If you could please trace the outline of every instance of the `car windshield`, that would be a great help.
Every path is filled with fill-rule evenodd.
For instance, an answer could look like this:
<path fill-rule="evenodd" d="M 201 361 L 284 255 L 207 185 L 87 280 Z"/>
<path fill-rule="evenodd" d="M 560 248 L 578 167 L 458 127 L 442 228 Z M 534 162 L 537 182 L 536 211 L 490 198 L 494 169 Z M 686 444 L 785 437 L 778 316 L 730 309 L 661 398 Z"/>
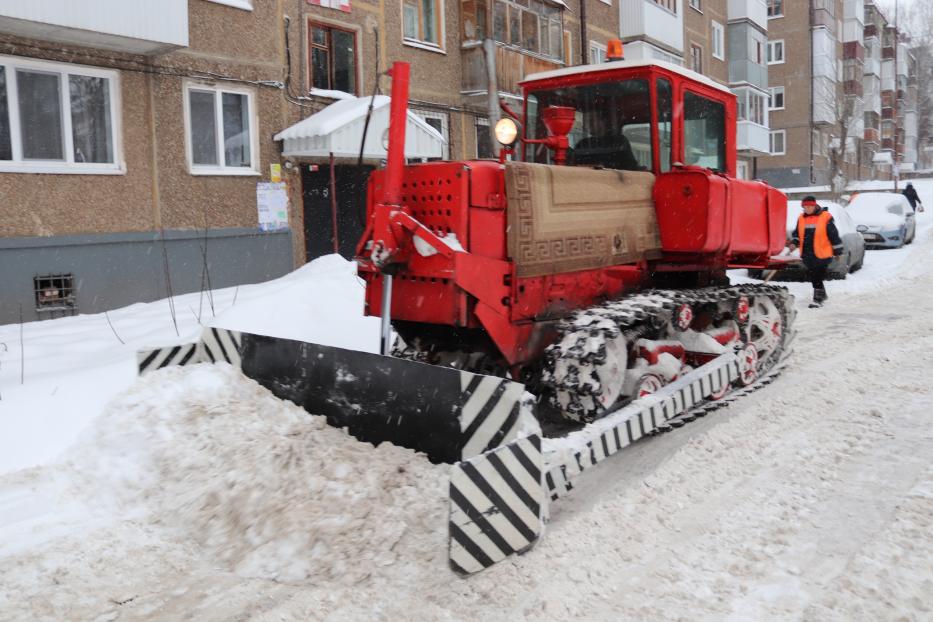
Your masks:
<path fill-rule="evenodd" d="M 648 80 L 642 78 L 530 92 L 527 102 L 527 135 L 531 138 L 545 138 L 547 133 L 540 113 L 549 106 L 565 106 L 575 108 L 575 121 L 568 136 L 570 148 L 567 155 L 567 163 L 571 165 L 596 166 L 626 170 L 646 170 L 651 168 L 652 160 L 651 131 L 651 109 Z M 531 162 L 550 163 L 552 155 L 549 149 L 541 145 L 528 145 L 524 159 Z"/>

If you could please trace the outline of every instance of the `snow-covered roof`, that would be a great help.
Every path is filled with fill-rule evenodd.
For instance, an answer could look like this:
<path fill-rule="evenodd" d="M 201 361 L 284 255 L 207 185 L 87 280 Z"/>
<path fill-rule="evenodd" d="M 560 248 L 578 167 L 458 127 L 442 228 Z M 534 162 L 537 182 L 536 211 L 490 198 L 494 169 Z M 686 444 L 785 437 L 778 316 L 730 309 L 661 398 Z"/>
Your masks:
<path fill-rule="evenodd" d="M 613 70 L 656 66 L 693 80 L 726 93 L 733 94 L 727 87 L 705 76 L 683 67 L 659 60 L 638 60 L 624 61 L 613 61 L 592 65 L 583 65 L 536 73 L 526 76 L 520 84 L 546 79 Z"/>
<path fill-rule="evenodd" d="M 285 141 L 283 155 L 297 157 L 327 157 L 331 152 L 337 157 L 355 157 L 359 155 L 365 121 L 371 97 L 350 97 L 338 100 L 316 113 L 277 134 L 274 139 Z M 443 156 L 444 139 L 436 130 L 415 114 L 409 111 L 406 133 L 405 158 L 438 158 Z M 367 131 L 363 156 L 369 159 L 382 159 L 386 157 L 383 137 L 388 128 L 390 97 L 378 94 L 373 100 L 373 111 Z"/>

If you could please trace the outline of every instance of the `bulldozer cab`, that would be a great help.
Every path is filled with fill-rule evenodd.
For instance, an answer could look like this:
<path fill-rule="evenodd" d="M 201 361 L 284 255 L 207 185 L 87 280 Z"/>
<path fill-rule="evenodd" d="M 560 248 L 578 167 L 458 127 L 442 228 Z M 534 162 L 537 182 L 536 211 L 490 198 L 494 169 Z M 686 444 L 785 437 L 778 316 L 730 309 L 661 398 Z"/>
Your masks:
<path fill-rule="evenodd" d="M 543 118 L 546 109 L 556 106 L 574 109 L 574 121 L 568 134 L 567 165 L 647 171 L 657 174 L 669 171 L 675 163 L 699 166 L 735 176 L 736 98 L 728 89 L 699 74 L 668 63 L 639 61 L 616 61 L 598 65 L 583 66 L 530 75 L 522 84 L 524 95 L 524 140 L 544 139 L 549 134 Z M 542 144 L 523 141 L 522 159 L 527 162 L 553 163 L 553 153 Z"/>

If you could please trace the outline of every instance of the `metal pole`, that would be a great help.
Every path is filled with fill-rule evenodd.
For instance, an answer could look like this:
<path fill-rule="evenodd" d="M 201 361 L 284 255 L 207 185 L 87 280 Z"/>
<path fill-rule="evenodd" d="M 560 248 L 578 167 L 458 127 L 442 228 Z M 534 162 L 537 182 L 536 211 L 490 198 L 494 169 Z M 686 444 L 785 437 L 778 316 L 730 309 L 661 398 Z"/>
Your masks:
<path fill-rule="evenodd" d="M 893 118 L 894 129 L 893 134 L 894 145 L 892 170 L 894 185 L 894 192 L 898 192 L 899 172 L 898 159 L 898 105 L 899 83 L 899 53 L 898 6 L 897 0 L 895 0 L 894 31 L 894 77 Z"/>
<path fill-rule="evenodd" d="M 332 151 L 329 155 L 330 167 L 330 193 L 332 216 L 333 246 L 335 254 L 339 254 L 338 216 L 337 213 L 336 187 L 335 178 L 335 159 Z"/>
<path fill-rule="evenodd" d="M 392 341 L 391 312 L 392 288 L 392 274 L 382 273 L 383 285 L 381 300 L 381 344 L 380 353 L 383 355 L 389 355 L 391 351 Z"/>

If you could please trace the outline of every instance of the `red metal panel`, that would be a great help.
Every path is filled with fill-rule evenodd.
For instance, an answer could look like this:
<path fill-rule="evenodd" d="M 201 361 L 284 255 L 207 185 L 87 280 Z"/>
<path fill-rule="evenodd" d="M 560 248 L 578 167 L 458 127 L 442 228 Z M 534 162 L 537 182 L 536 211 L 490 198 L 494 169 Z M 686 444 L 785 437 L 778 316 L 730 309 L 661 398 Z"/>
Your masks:
<path fill-rule="evenodd" d="M 767 187 L 764 183 L 732 179 L 730 183 L 731 189 L 729 207 L 732 213 L 730 251 L 732 255 L 766 255 L 769 247 L 769 225 L 767 195 Z"/>
<path fill-rule="evenodd" d="M 685 167 L 657 176 L 654 188 L 654 197 L 663 251 L 675 253 L 718 253 L 726 250 L 729 245 L 728 233 L 730 229 L 728 206 L 728 183 L 726 178 L 701 167 Z"/>

